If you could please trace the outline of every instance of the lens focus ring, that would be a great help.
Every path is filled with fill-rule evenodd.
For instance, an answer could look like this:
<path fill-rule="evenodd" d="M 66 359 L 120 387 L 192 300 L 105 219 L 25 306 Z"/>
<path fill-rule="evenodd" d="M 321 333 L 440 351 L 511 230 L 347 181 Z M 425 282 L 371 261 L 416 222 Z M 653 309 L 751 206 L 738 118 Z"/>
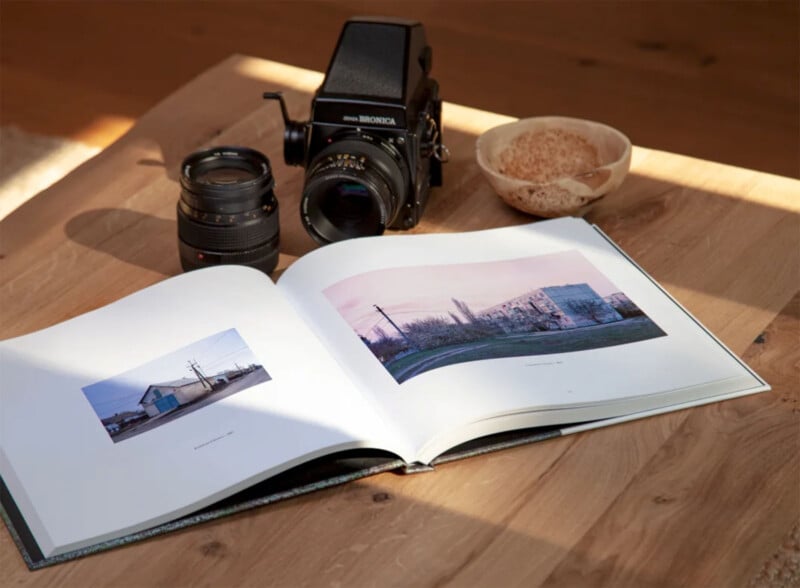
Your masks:
<path fill-rule="evenodd" d="M 186 242 L 192 244 L 202 244 L 204 248 L 216 251 L 230 251 L 251 249 L 267 241 L 279 232 L 278 222 L 277 201 L 269 214 L 265 217 L 262 210 L 257 210 L 251 217 L 239 220 L 234 224 L 210 224 L 199 222 L 193 219 L 191 214 L 187 214 L 186 206 L 182 201 L 178 207 L 179 223 L 179 237 Z M 237 215 L 238 218 L 246 215 Z"/>

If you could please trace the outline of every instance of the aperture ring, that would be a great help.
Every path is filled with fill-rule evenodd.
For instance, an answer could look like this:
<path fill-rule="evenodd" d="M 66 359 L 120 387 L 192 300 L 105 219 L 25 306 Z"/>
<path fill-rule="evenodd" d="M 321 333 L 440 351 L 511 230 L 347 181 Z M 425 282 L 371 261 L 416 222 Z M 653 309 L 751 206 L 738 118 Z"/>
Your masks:
<path fill-rule="evenodd" d="M 200 208 L 194 208 L 183 199 L 179 200 L 178 205 L 184 215 L 193 220 L 202 224 L 218 226 L 229 226 L 234 227 L 241 223 L 249 220 L 267 215 L 277 208 L 277 199 L 271 193 L 264 198 L 265 202 L 241 212 L 235 213 L 213 212 Z"/>
<path fill-rule="evenodd" d="M 238 215 L 236 222 L 229 224 L 209 224 L 194 219 L 183 210 L 182 202 L 178 204 L 178 229 L 179 237 L 188 244 L 204 249 L 222 251 L 230 251 L 254 248 L 272 239 L 279 232 L 277 201 L 274 208 L 267 212 L 257 208 L 249 218 L 240 218 L 246 215 Z"/>

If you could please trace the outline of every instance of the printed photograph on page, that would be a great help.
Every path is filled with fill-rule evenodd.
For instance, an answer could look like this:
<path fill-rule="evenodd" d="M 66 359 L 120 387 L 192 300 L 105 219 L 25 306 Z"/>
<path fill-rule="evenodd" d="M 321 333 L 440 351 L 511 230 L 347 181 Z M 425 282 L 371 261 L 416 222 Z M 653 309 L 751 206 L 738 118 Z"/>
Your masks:
<path fill-rule="evenodd" d="M 427 371 L 454 364 L 506 357 L 531 356 L 578 351 L 628 344 L 665 336 L 665 332 L 577 250 L 495 262 L 408 267 L 374 271 L 350 277 L 324 289 L 324 295 L 396 381 L 401 383 Z"/>
<path fill-rule="evenodd" d="M 81 390 L 99 419 L 99 423 L 116 443 L 165 425 L 204 407 L 251 387 L 272 379 L 236 330 L 232 328 L 203 339 L 112 378 L 86 386 Z"/>

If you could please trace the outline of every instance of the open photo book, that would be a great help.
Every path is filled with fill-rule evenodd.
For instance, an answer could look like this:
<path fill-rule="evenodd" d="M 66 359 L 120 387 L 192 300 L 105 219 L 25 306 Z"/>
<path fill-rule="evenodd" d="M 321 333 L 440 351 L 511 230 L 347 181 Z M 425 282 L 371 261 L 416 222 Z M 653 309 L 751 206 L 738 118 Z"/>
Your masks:
<path fill-rule="evenodd" d="M 3 517 L 27 564 L 33 569 L 386 470 L 421 471 L 452 459 L 767 390 L 769 386 L 728 350 L 595 227 L 580 219 L 566 218 L 520 226 L 457 234 L 389 236 L 348 240 L 318 249 L 295 262 L 276 283 L 255 269 L 224 265 L 175 276 L 102 308 L 44 330 L 0 343 L 0 500 Z"/>

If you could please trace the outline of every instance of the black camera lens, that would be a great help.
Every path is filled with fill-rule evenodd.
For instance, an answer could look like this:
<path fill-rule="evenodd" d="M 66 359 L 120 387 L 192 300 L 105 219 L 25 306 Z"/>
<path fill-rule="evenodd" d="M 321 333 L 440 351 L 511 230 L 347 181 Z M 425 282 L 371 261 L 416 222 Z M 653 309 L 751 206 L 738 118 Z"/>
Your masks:
<path fill-rule="evenodd" d="M 350 238 L 382 234 L 398 215 L 400 206 L 407 191 L 407 172 L 400 156 L 390 145 L 359 137 L 340 140 L 332 143 L 322 150 L 309 167 L 301 203 L 301 216 L 305 228 L 316 241 L 323 244 Z"/>
<path fill-rule="evenodd" d="M 182 189 L 177 211 L 180 259 L 184 271 L 220 264 L 237 264 L 250 266 L 269 274 L 274 270 L 278 261 L 279 228 L 278 221 L 278 204 L 273 191 L 274 182 L 268 158 L 258 151 L 241 147 L 216 147 L 191 154 L 182 162 L 180 180 Z"/>

